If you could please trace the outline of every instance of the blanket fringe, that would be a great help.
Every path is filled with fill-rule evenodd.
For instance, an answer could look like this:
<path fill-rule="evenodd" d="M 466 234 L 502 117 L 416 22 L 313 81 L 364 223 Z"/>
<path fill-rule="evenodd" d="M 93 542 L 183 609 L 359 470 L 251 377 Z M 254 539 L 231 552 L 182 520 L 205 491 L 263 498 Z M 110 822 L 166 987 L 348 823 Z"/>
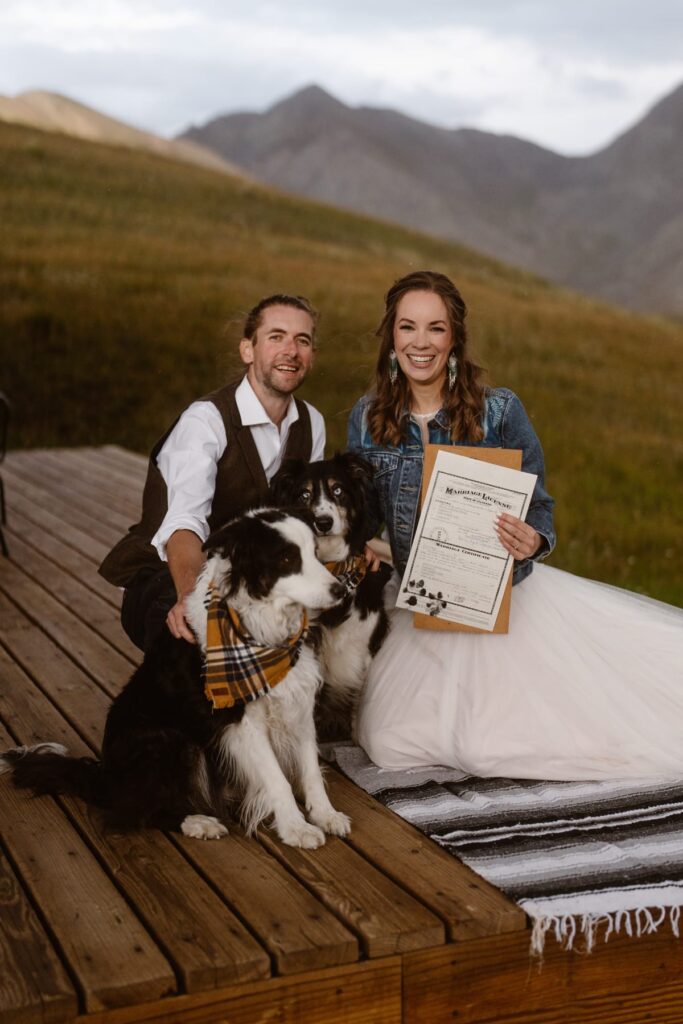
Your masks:
<path fill-rule="evenodd" d="M 583 939 L 582 952 L 591 953 L 594 949 L 600 925 L 605 925 L 604 942 L 608 941 L 612 934 L 619 934 L 622 930 L 630 937 L 654 934 L 667 920 L 676 939 L 680 936 L 681 906 L 642 908 L 611 913 L 534 917 L 533 922 L 530 950 L 533 955 L 542 957 L 547 933 L 551 932 L 560 946 L 567 951 L 578 948 L 577 939 Z"/>

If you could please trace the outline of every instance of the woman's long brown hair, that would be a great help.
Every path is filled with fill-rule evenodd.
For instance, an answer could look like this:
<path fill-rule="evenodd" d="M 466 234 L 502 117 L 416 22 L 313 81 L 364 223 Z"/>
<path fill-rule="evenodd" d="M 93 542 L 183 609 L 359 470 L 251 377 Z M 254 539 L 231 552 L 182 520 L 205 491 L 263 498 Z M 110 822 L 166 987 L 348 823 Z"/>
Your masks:
<path fill-rule="evenodd" d="M 410 389 L 405 377 L 399 367 L 396 383 L 392 385 L 389 376 L 389 354 L 394 346 L 394 328 L 398 303 L 405 294 L 412 291 L 428 291 L 439 295 L 445 303 L 451 328 L 453 343 L 452 350 L 457 358 L 457 376 L 455 386 L 451 392 L 447 387 L 445 374 L 442 396 L 442 406 L 449 417 L 452 441 L 480 441 L 484 435 L 482 422 L 485 402 L 485 387 L 481 381 L 483 369 L 470 360 L 467 355 L 466 306 L 457 288 L 446 275 L 431 271 L 417 271 L 402 277 L 393 284 L 386 295 L 384 316 L 376 334 L 380 339 L 376 376 L 375 396 L 369 407 L 368 425 L 372 439 L 377 444 L 398 445 L 405 435 L 407 420 L 403 415 L 410 406 Z"/>

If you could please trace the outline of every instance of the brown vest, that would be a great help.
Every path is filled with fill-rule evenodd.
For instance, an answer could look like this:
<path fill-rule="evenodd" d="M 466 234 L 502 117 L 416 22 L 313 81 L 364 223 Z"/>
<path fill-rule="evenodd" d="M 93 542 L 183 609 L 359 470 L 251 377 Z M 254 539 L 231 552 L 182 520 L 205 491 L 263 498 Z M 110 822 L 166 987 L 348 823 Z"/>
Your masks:
<path fill-rule="evenodd" d="M 228 442 L 226 449 L 218 462 L 214 493 L 208 524 L 211 531 L 242 512 L 267 503 L 269 485 L 250 428 L 242 425 L 235 397 L 237 381 L 213 392 L 201 400 L 212 401 L 222 416 Z M 107 581 L 117 586 L 130 587 L 140 569 L 159 570 L 164 564 L 150 542 L 162 523 L 168 508 L 167 487 L 156 461 L 163 445 L 176 424 L 177 419 L 152 449 L 142 501 L 142 517 L 116 545 L 100 565 L 99 572 Z M 310 415 L 304 401 L 295 399 L 299 416 L 289 431 L 284 458 L 296 458 L 310 461 L 312 450 L 312 436 Z"/>

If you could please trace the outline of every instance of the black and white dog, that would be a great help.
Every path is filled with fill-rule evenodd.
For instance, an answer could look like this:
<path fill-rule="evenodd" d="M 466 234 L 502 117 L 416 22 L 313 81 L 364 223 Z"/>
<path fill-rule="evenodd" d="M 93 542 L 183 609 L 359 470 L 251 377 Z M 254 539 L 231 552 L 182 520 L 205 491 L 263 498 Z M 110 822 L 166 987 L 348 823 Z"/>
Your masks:
<path fill-rule="evenodd" d="M 307 509 L 312 513 L 318 557 L 345 587 L 346 593 L 343 601 L 319 615 L 318 622 L 322 626 L 321 656 L 324 687 L 319 699 L 318 726 L 322 739 L 333 738 L 340 730 L 353 732 L 355 709 L 372 660 L 386 637 L 389 625 L 383 592 L 393 570 L 383 561 L 377 571 L 367 571 L 363 556 L 366 540 L 376 522 L 372 466 L 358 454 L 344 453 L 323 461 L 308 463 L 298 460 L 286 460 L 271 482 L 271 496 L 277 505 Z"/>
<path fill-rule="evenodd" d="M 250 512 L 226 525 L 207 540 L 208 559 L 189 602 L 188 616 L 199 642 L 197 646 L 175 639 L 164 627 L 158 641 L 112 705 L 106 721 L 101 760 L 68 757 L 55 743 L 8 752 L 0 761 L 0 771 L 12 769 L 15 784 L 42 793 L 72 793 L 103 809 L 107 821 L 118 827 L 151 826 L 182 831 L 186 835 L 202 839 L 219 838 L 228 832 L 219 819 L 225 808 L 226 786 L 236 784 L 242 799 L 242 819 L 249 831 L 272 816 L 277 834 L 286 845 L 314 848 L 324 843 L 324 833 L 345 835 L 351 826 L 347 816 L 331 807 L 319 767 L 314 718 L 315 696 L 322 680 L 315 643 L 303 641 L 290 671 L 264 697 L 217 710 L 202 690 L 202 654 L 207 635 L 206 591 L 214 587 L 236 613 L 245 631 L 259 643 L 277 649 L 300 630 L 305 609 L 332 609 L 345 590 L 316 558 L 314 532 L 298 515 L 270 509 Z M 288 778 L 292 778 L 303 800 L 309 820 L 300 811 Z"/>

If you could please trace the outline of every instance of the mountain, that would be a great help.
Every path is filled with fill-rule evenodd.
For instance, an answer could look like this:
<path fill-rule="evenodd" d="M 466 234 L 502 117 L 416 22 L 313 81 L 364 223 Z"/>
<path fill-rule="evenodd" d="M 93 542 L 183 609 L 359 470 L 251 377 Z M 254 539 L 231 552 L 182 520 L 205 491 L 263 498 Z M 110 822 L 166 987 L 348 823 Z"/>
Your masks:
<path fill-rule="evenodd" d="M 683 194 L 679 186 L 683 152 L 683 85 L 663 100 L 637 124 L 604 149 L 585 158 L 565 157 L 520 139 L 470 129 L 444 130 L 390 110 L 347 106 L 316 86 L 310 86 L 260 114 L 238 113 L 215 118 L 202 127 L 192 126 L 180 138 L 204 145 L 265 182 L 291 192 L 395 221 L 469 246 L 557 281 L 635 308 L 683 315 Z"/>
<path fill-rule="evenodd" d="M 658 103 L 644 118 L 600 152 L 574 162 L 563 189 L 546 193 L 544 199 L 552 219 L 561 225 L 568 243 L 555 253 L 552 263 L 554 277 L 587 291 L 591 286 L 599 295 L 634 307 L 683 314 L 683 192 L 681 188 L 681 167 L 683 163 L 683 85 Z"/>
<path fill-rule="evenodd" d="M 53 131 L 96 142 L 150 151 L 158 155 L 244 177 L 244 173 L 211 150 L 191 141 L 169 140 L 141 130 L 109 117 L 89 107 L 57 93 L 37 90 L 25 92 L 15 97 L 0 96 L 0 121 L 21 124 L 49 131 Z"/>

